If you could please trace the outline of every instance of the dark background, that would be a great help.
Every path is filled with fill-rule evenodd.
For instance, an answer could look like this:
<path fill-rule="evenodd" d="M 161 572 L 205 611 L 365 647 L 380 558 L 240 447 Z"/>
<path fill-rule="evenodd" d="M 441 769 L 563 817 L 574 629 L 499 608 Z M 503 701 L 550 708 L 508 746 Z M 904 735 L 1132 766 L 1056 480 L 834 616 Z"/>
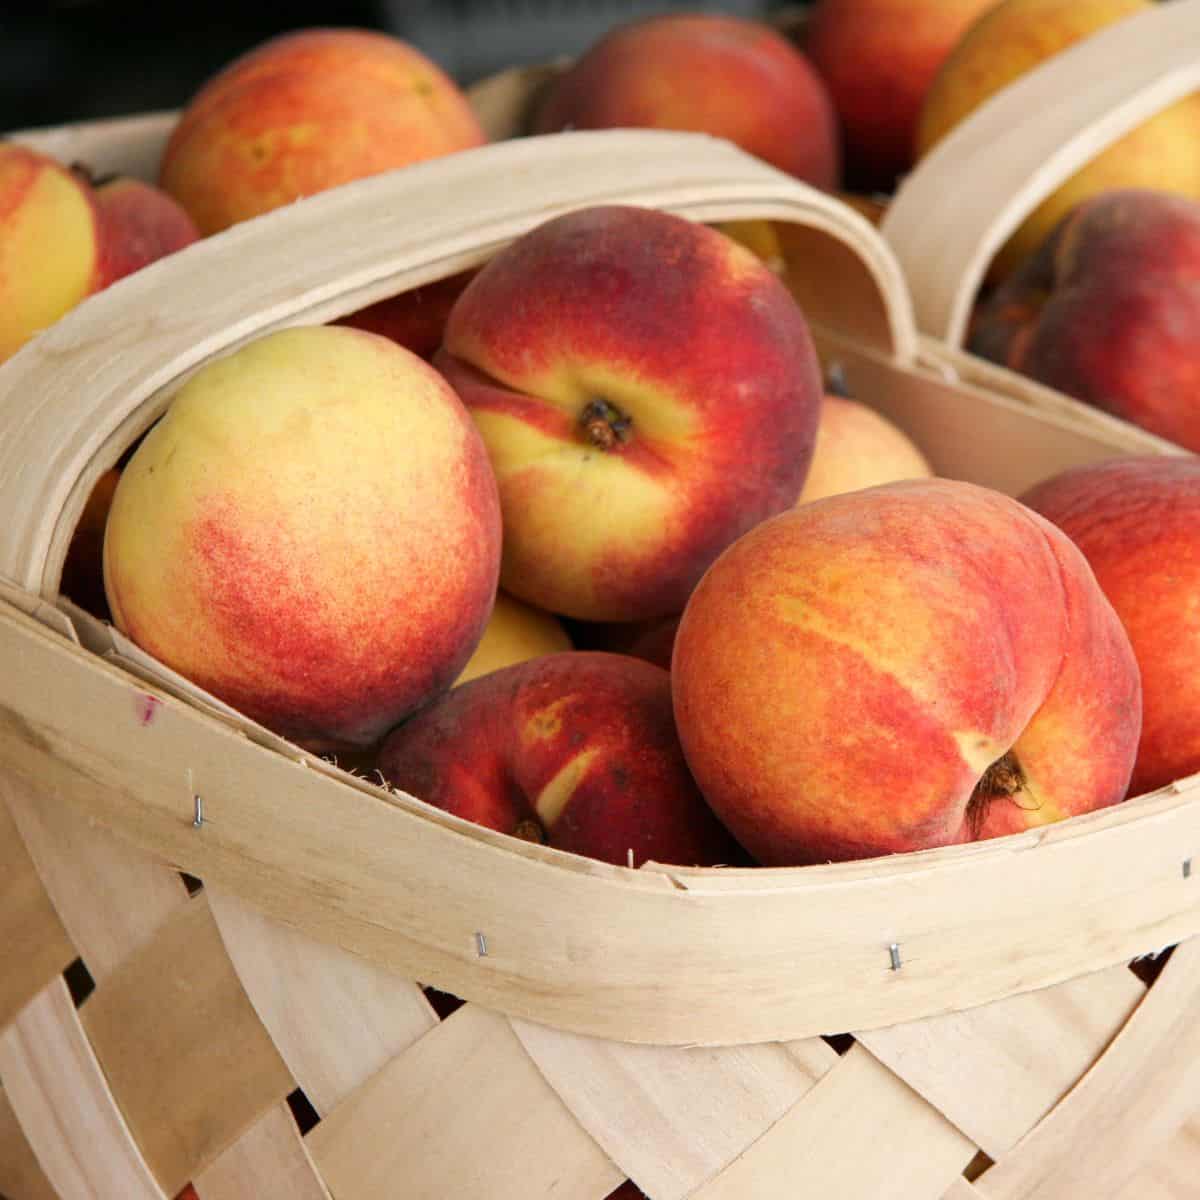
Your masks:
<path fill-rule="evenodd" d="M 171 0 L 63 0 L 28 6 L 0 0 L 0 131 L 181 107 L 204 80 L 238 55 L 274 34 L 313 25 L 364 27 L 394 33 L 420 48 L 464 85 L 504 67 L 578 53 L 610 27 L 654 12 L 711 10 L 760 17 L 786 5 L 766 0 L 692 0 L 688 3 L 617 0 L 356 0 L 345 3 L 311 0 L 272 5 L 216 0 L 182 3 Z"/>

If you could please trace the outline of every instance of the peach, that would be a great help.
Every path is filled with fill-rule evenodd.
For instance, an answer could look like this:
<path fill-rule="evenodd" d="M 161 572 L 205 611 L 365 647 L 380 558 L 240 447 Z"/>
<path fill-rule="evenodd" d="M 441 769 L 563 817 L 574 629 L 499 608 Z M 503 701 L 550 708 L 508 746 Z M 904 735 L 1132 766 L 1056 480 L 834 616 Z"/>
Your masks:
<path fill-rule="evenodd" d="M 315 750 L 371 745 L 405 715 L 451 685 L 478 644 L 494 600 L 499 564 L 500 518 L 496 485 L 479 435 L 453 392 L 429 365 L 386 339 L 357 330 L 323 326 L 270 333 L 203 367 L 183 385 L 126 465 L 113 497 L 104 544 L 105 586 L 116 625 L 148 653 L 268 727 Z"/>
<path fill-rule="evenodd" d="M 503 588 L 550 612 L 588 621 L 640 620 L 679 613 L 697 579 L 722 549 L 752 525 L 796 503 L 810 461 L 823 385 L 804 315 L 781 282 L 749 250 L 712 229 L 659 211 L 604 205 L 574 212 L 540 225 L 493 258 L 464 291 L 449 316 L 443 346 L 434 360 L 461 396 L 483 434 L 499 482 L 504 521 Z"/>
<path fill-rule="evenodd" d="M 1008 496 L 971 484 L 937 479 L 899 482 L 816 501 L 759 525 L 726 550 L 702 580 L 683 611 L 671 670 L 678 732 L 689 764 L 709 804 L 748 851 L 766 865 L 797 864 L 875 856 L 1011 833 L 1119 802 L 1126 795 L 1140 728 L 1140 679 L 1129 639 L 1078 549 L 1060 530 Z"/>
<path fill-rule="evenodd" d="M 116 177 L 95 184 L 95 199 L 104 227 L 105 245 L 104 272 L 108 282 L 113 282 L 191 244 L 199 239 L 199 233 L 190 217 L 178 203 L 162 189 L 140 180 L 127 177 Z"/>
<path fill-rule="evenodd" d="M 1046 59 L 1100 29 L 1152 6 L 1152 0 L 1002 0 L 973 24 L 942 65 L 927 95 L 918 124 L 917 147 L 919 158 L 988 97 Z M 993 280 L 1006 276 L 1042 242 L 1060 219 L 1084 199 L 1113 188 L 1144 187 L 1200 198 L 1200 146 L 1194 134 L 1200 118 L 1200 95 L 1193 95 L 1160 112 L 1100 153 L 1038 206 L 1001 249 L 992 267 Z"/>
<path fill-rule="evenodd" d="M 1197 348 L 1200 344 L 1200 201 L 1142 189 L 1110 191 L 1083 202 L 1060 222 L 1047 241 L 977 308 L 967 345 L 975 352 L 1191 449 L 1200 452 L 1200 400 L 1195 387 Z"/>
<path fill-rule="evenodd" d="M 445 324 L 451 308 L 475 272 L 467 271 L 441 279 L 375 303 L 338 319 L 335 324 L 347 325 L 385 336 L 423 358 L 430 359 L 441 344 Z"/>
<path fill-rule="evenodd" d="M 806 503 L 823 497 L 905 479 L 928 477 L 933 474 L 930 464 L 911 438 L 886 418 L 862 402 L 835 395 L 826 395 L 823 401 L 811 466 L 798 502 Z"/>
<path fill-rule="evenodd" d="M 158 181 L 185 207 L 205 235 L 314 193 L 363 177 L 482 144 L 486 138 L 461 89 L 431 60 L 414 47 L 388 34 L 356 29 L 304 29 L 274 37 L 233 62 L 209 80 L 189 101 L 165 148 Z"/>
<path fill-rule="evenodd" d="M 1200 769 L 1200 609 L 1200 461 L 1191 457 L 1148 456 L 1114 460 L 1069 470 L 1035 486 L 1021 499 L 1064 531 L 1082 551 L 1128 633 L 1141 672 L 1144 709 L 1143 726 L 1131 783 L 1132 794 L 1148 792 Z"/>
<path fill-rule="evenodd" d="M 674 728 L 669 674 L 641 660 L 604 653 L 569 651 L 516 664 L 459 686 L 390 733 L 379 752 L 378 767 L 389 784 L 451 813 L 499 831 L 614 864 L 635 866 L 650 860 L 686 865 L 730 862 L 737 849 L 705 803 L 687 770 Z"/>
<path fill-rule="evenodd" d="M 46 155 L 13 143 L 0 143 L 0 362 L 8 358 L 35 334 L 52 324 L 105 283 L 102 267 L 103 232 L 94 194 L 87 180 Z"/>
<path fill-rule="evenodd" d="M 804 29 L 803 48 L 827 87 L 842 129 L 846 176 L 859 189 L 891 191 L 897 179 L 913 165 L 916 126 L 924 99 L 939 67 L 974 20 L 997 0 L 816 0 Z"/>
<path fill-rule="evenodd" d="M 573 647 L 562 625 L 555 616 L 535 608 L 502 592 L 498 592 L 493 610 L 477 647 L 456 681 L 456 686 L 493 671 L 543 655 L 568 651 Z"/>
<path fill-rule="evenodd" d="M 726 14 L 667 14 L 640 19 L 611 30 L 548 88 L 533 117 L 534 132 L 549 133 L 565 129 L 644 127 L 701 132 L 724 138 L 783 170 L 818 187 L 831 188 L 837 185 L 840 171 L 836 121 L 826 88 L 806 58 L 781 34 L 762 24 Z"/>

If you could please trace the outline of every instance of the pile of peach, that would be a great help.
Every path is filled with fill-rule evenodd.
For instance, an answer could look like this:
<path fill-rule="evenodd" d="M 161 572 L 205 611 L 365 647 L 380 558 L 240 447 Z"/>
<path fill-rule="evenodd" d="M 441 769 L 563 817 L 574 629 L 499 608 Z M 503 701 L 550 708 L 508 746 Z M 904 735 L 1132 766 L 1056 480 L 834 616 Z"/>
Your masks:
<path fill-rule="evenodd" d="M 95 494 L 68 560 L 64 592 L 112 621 L 141 648 L 257 721 L 313 751 L 379 770 L 390 785 L 493 828 L 612 862 L 800 864 L 889 853 L 1004 834 L 1117 802 L 1200 768 L 1195 699 L 1200 474 L 1191 458 L 1124 461 L 1070 472 L 1017 499 L 934 476 L 918 447 L 866 406 L 826 394 L 805 318 L 777 269 L 778 244 L 768 223 L 713 228 L 642 208 L 581 209 L 535 228 L 482 267 L 321 326 L 267 335 L 201 369 L 176 393 L 166 414 Z M 188 104 L 165 150 L 159 184 L 102 183 L 13 145 L 0 151 L 0 355 L 7 355 L 82 298 L 152 259 L 328 186 L 480 144 L 485 136 L 458 87 L 417 50 L 381 34 L 325 29 L 277 38 L 228 66 Z M 660 18 L 615 30 L 549 85 L 531 113 L 530 131 L 644 124 L 712 131 L 821 188 L 888 187 L 950 126 L 1008 77 L 1142 2 L 820 0 L 799 46 L 776 30 L 715 15 Z M 1188 325 L 1200 152 L 1188 143 L 1167 179 L 1102 171 L 1102 184 L 1075 181 L 1005 250 L 1022 264 L 980 305 L 976 345 L 1022 367 L 1044 364 L 1058 386 L 1098 379 L 1096 401 L 1120 411 L 1117 384 L 1174 437 L 1180 387 Z M 1157 325 L 1116 367 L 1110 357 L 1140 319 Z M 1137 135 L 1169 139 L 1181 118 L 1173 109 Z"/>

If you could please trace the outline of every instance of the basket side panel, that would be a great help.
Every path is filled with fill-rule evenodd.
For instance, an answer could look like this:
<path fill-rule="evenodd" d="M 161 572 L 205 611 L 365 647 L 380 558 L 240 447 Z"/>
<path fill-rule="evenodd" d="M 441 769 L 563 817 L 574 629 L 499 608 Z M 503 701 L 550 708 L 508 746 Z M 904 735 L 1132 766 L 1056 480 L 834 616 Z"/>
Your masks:
<path fill-rule="evenodd" d="M 36 1158 L 22 1130 L 3 1088 L 0 1088 L 0 1194 L 18 1200 L 59 1200 Z"/>
<path fill-rule="evenodd" d="M 402 1178 L 406 1200 L 440 1200 L 448 1196 L 485 1200 L 521 1200 L 558 1193 L 579 1200 L 602 1200 L 626 1177 L 580 1126 L 539 1073 L 504 1018 L 473 1005 L 463 1006 L 394 1060 L 312 1130 L 305 1141 L 332 1194 L 343 1200 L 392 1200 Z"/>
<path fill-rule="evenodd" d="M 128 958 L 93 994 L 81 1009 L 84 1026 L 123 1110 L 157 1178 L 171 1196 L 294 1088 L 295 1084 L 240 986 L 202 892 L 177 912 L 154 939 Z"/>
<path fill-rule="evenodd" d="M 1097 974 L 1085 975 L 1052 988 L 1013 997 L 980 1008 L 856 1035 L 862 1044 L 966 1133 L 993 1159 L 998 1159 L 1025 1135 L 1091 1067 L 1143 998 L 1146 988 L 1127 967 L 1118 966 Z"/>
<path fill-rule="evenodd" d="M 1200 1177 L 1200 1116 L 1194 1116 L 1163 1146 L 1158 1149 L 1142 1169 L 1130 1179 L 1115 1200 L 1190 1200 L 1196 1194 L 1196 1182 Z"/>
<path fill-rule="evenodd" d="M 0 945 L 3 949 L 3 965 L 0 969 L 0 1029 L 9 1024 L 29 1001 L 55 979 L 76 956 L 74 948 L 45 889 L 5 804 L 0 799 Z"/>

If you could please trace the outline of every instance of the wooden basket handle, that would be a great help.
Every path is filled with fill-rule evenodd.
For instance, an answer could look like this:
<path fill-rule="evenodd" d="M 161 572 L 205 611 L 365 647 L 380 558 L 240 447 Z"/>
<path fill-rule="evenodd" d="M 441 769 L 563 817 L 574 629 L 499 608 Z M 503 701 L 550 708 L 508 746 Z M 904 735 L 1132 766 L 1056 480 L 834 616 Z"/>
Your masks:
<path fill-rule="evenodd" d="M 1047 60 L 997 93 L 945 136 L 901 185 L 882 222 L 881 231 L 903 265 L 921 330 L 957 348 L 963 341 L 973 300 L 993 254 L 1036 206 L 1098 153 L 1150 117 L 1200 87 L 1200 0 L 1171 0 L 1109 26 Z"/>
<path fill-rule="evenodd" d="M 235 226 L 139 271 L 84 302 L 0 367 L 0 574 L 30 593 L 55 596 L 67 545 L 93 482 L 162 413 L 171 392 L 202 363 L 272 329 L 328 321 L 386 296 L 478 264 L 512 239 L 559 212 L 599 203 L 646 205 L 705 221 L 766 218 L 794 223 L 838 246 L 860 267 L 860 290 L 840 297 L 840 311 L 881 308 L 884 346 L 900 363 L 914 360 L 917 338 L 906 288 L 894 256 L 870 224 L 846 206 L 722 141 L 701 135 L 621 130 L 562 133 L 495 144 L 357 181 Z M 842 277 L 829 290 L 847 289 Z"/>

